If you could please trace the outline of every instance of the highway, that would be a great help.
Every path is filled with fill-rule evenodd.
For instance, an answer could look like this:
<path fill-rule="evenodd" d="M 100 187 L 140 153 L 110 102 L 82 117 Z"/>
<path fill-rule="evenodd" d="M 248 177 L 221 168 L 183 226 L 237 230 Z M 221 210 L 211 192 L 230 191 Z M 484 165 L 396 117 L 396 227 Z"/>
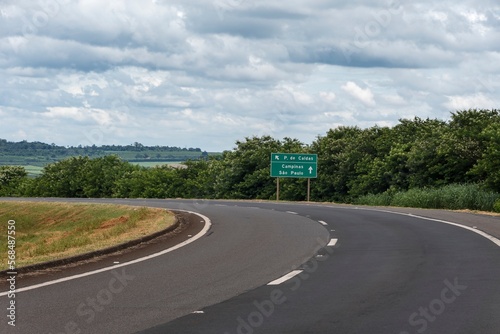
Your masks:
<path fill-rule="evenodd" d="M 346 206 L 282 203 L 229 201 L 138 200 L 85 200 L 186 210 L 199 213 L 199 228 L 187 237 L 198 239 L 175 250 L 126 265 L 134 257 L 145 257 L 144 251 L 116 256 L 61 272 L 49 272 L 39 276 L 23 278 L 18 287 L 29 289 L 16 294 L 17 316 L 16 327 L 7 326 L 6 316 L 0 324 L 1 333 L 281 333 L 392 333 L 399 334 L 422 333 L 500 333 L 500 241 L 456 226 L 415 216 Z M 498 218 L 449 212 L 402 209 L 397 211 L 423 215 L 427 217 L 459 223 L 492 233 L 500 223 Z M 94 274 L 47 285 L 43 283 L 95 270 Z M 0 304 L 6 314 L 7 296 L 0 294 Z M 210 220 L 209 229 L 202 231 L 203 216 Z M 162 244 L 156 244 L 150 254 L 160 252 Z M 43 286 L 31 289 L 36 283 Z M 3 284 L 0 291 L 7 291 Z"/>

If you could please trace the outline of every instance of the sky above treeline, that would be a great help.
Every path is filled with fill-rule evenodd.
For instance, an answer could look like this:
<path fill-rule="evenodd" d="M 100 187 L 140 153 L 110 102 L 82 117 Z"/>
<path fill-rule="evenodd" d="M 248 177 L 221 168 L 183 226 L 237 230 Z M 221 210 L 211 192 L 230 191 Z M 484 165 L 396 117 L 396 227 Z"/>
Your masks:
<path fill-rule="evenodd" d="M 430 118 L 449 119 L 450 112 L 472 108 L 497 109 L 500 103 L 500 4 L 495 0 L 456 1 L 300 0 L 281 1 L 273 0 L 155 0 L 151 1 L 49 0 L 37 1 L 1 0 L 0 8 L 0 137 L 12 141 L 39 141 L 61 145 L 143 144 L 201 148 L 210 151 L 221 151 L 234 148 L 236 141 L 251 136 L 271 135 L 276 138 L 292 137 L 309 144 L 330 129 L 343 125 L 356 125 L 363 128 L 374 126 L 393 126 L 402 118 Z"/>

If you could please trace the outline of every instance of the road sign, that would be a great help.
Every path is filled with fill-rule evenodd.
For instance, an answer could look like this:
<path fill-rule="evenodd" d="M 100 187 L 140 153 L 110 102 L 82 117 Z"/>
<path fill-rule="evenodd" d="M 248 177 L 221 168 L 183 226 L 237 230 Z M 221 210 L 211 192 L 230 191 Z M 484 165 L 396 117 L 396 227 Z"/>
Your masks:
<path fill-rule="evenodd" d="M 317 154 L 307 154 L 285 153 L 271 153 L 271 177 L 298 178 L 317 178 Z"/>

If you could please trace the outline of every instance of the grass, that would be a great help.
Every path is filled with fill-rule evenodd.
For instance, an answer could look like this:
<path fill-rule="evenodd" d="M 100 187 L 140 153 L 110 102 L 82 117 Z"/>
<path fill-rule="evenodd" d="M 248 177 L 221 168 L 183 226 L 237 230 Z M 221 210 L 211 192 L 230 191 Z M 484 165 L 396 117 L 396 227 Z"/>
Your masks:
<path fill-rule="evenodd" d="M 500 198 L 500 194 L 491 191 L 483 190 L 479 184 L 452 184 L 437 188 L 416 188 L 405 191 L 391 193 L 387 192 L 374 195 L 372 194 L 360 197 L 355 202 L 355 204 L 379 206 L 391 206 L 457 210 L 465 209 L 483 211 L 494 211 L 495 202 Z"/>
<path fill-rule="evenodd" d="M 164 229 L 175 223 L 175 218 L 173 214 L 163 209 L 144 208 L 116 205 L 22 202 L 0 202 L 0 233 L 2 242 L 0 248 L 4 258 L 0 263 L 0 270 L 7 270 L 7 222 L 13 219 L 16 223 L 16 267 L 54 260 L 102 249 L 145 236 Z"/>

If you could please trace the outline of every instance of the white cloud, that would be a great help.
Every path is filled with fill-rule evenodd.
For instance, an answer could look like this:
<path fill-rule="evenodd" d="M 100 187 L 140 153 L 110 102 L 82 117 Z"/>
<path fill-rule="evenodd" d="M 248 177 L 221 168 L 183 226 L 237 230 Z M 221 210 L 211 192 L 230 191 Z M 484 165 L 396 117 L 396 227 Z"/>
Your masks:
<path fill-rule="evenodd" d="M 79 122 L 93 121 L 96 124 L 102 126 L 114 124 L 115 122 L 118 123 L 126 122 L 128 118 L 127 116 L 115 111 L 108 111 L 100 109 L 88 108 L 64 107 L 49 107 L 47 112 L 43 113 L 42 116 L 49 118 L 61 120 L 62 119 L 70 119 Z"/>
<path fill-rule="evenodd" d="M 396 95 L 385 95 L 381 97 L 389 104 L 392 105 L 404 105 L 407 103 L 404 98 L 399 95 L 395 94 Z"/>
<path fill-rule="evenodd" d="M 374 95 L 370 89 L 368 88 L 363 89 L 355 83 L 351 81 L 350 81 L 341 87 L 341 88 L 350 95 L 361 102 L 365 105 L 370 107 L 374 107 L 376 104 L 374 99 Z"/>
<path fill-rule="evenodd" d="M 446 118 L 455 109 L 499 107 L 500 71 L 500 41 L 499 8 L 487 0 L 433 2 L 421 0 L 405 3 L 396 11 L 385 2 L 362 0 L 337 2 L 293 0 L 285 5 L 275 0 L 242 1 L 238 0 L 219 1 L 219 6 L 200 0 L 144 1 L 92 0 L 34 2 L 25 0 L 4 0 L 0 8 L 0 109 L 2 113 L 0 132 L 5 139 L 18 140 L 20 131 L 24 131 L 28 140 L 41 140 L 67 146 L 84 142 L 89 131 L 99 131 L 97 143 L 127 144 L 137 141 L 152 145 L 161 144 L 217 150 L 232 149 L 235 140 L 254 134 L 295 137 L 307 142 L 334 126 L 345 125 L 371 126 L 375 124 L 396 124 L 398 119 L 416 116 Z M 391 10 L 390 20 L 380 21 L 381 14 Z M 46 17 L 45 21 L 33 21 L 34 14 Z M 344 46 L 350 46 L 348 58 L 345 54 Z"/>
<path fill-rule="evenodd" d="M 319 93 L 320 97 L 327 102 L 333 102 L 336 98 L 336 94 L 333 92 L 324 92 L 324 91 Z"/>
<path fill-rule="evenodd" d="M 497 108 L 498 104 L 497 104 L 490 98 L 481 93 L 478 93 L 473 95 L 457 96 L 447 96 L 448 100 L 444 105 L 447 108 L 452 111 L 461 110 L 476 109 L 493 109 Z"/>

